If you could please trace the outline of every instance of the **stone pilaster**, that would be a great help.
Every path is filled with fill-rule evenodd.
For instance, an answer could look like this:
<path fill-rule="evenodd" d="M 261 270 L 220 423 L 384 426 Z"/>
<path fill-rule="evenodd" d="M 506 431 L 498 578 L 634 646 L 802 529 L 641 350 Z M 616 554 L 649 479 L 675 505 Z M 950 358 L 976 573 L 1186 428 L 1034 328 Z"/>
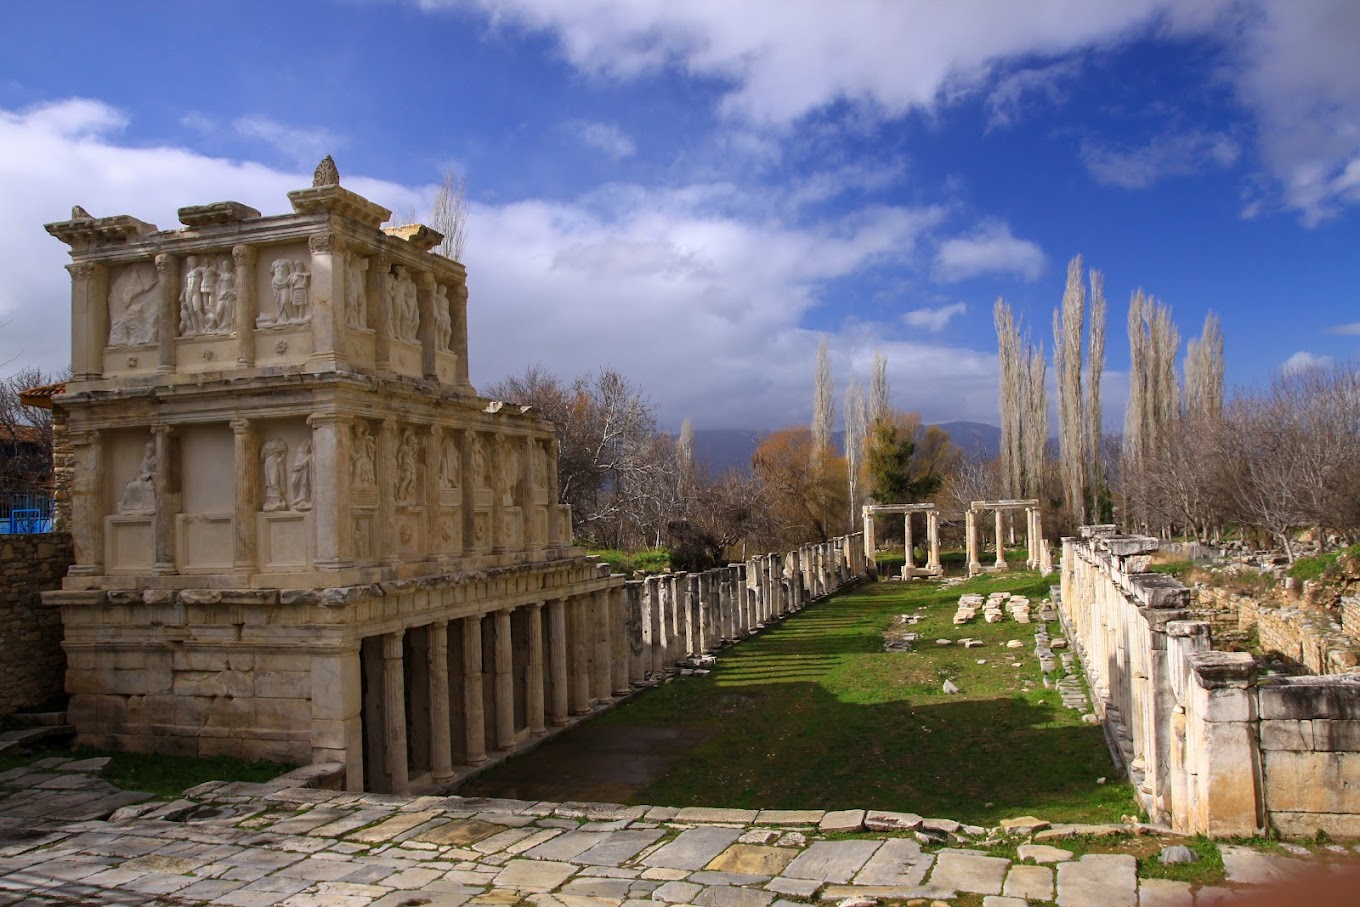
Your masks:
<path fill-rule="evenodd" d="M 508 531 L 508 517 L 504 503 L 508 481 L 506 469 L 507 439 L 499 431 L 494 437 L 492 445 L 492 521 L 493 553 L 504 553 L 507 549 L 506 538 Z"/>
<path fill-rule="evenodd" d="M 344 249 L 339 237 L 331 231 L 312 235 L 309 239 L 311 274 L 308 298 L 311 314 L 313 349 L 309 362 L 309 369 L 317 371 L 339 370 L 348 357 L 345 333 L 347 328 L 344 313 Z"/>
<path fill-rule="evenodd" d="M 71 309 L 72 341 L 72 379 L 77 380 L 94 380 L 102 377 L 104 351 L 108 342 L 109 324 L 108 298 L 109 293 L 107 264 L 100 262 L 76 262 L 66 266 L 72 278 Z"/>
<path fill-rule="evenodd" d="M 399 433 L 396 421 L 389 419 L 382 421 L 378 437 L 376 473 L 378 491 L 377 553 L 382 562 L 393 566 L 398 560 L 396 537 L 396 461 Z"/>
<path fill-rule="evenodd" d="M 426 379 L 438 380 L 436 357 L 437 339 L 435 333 L 434 302 L 435 280 L 432 272 L 418 271 L 413 274 L 417 289 L 417 297 L 420 321 L 419 325 L 418 336 L 422 349 L 422 373 Z"/>
<path fill-rule="evenodd" d="M 485 732 L 485 719 L 482 682 L 482 658 L 481 615 L 475 615 L 461 619 L 461 632 L 463 652 L 463 672 L 464 722 L 465 745 L 468 764 L 475 765 L 486 761 Z"/>
<path fill-rule="evenodd" d="M 367 325 L 375 331 L 375 362 L 378 369 L 388 371 L 392 370 L 390 340 L 392 335 L 391 316 L 391 302 L 386 278 L 391 272 L 391 259 L 383 255 L 370 256 L 370 264 L 366 275 Z"/>
<path fill-rule="evenodd" d="M 388 768 L 388 792 L 398 794 L 409 794 L 403 653 L 404 630 L 383 635 L 383 702 L 385 761 Z"/>
<path fill-rule="evenodd" d="M 453 778 L 452 760 L 450 687 L 448 673 L 448 652 L 449 624 L 447 620 L 438 620 L 427 626 L 428 639 L 426 649 L 428 660 L 429 700 L 431 705 L 430 723 L 431 733 L 430 758 L 432 778 L 437 783 L 446 783 Z"/>
<path fill-rule="evenodd" d="M 332 412 L 315 412 L 306 421 L 312 429 L 312 468 L 313 522 L 316 546 L 316 565 L 323 569 L 337 570 L 353 564 L 352 520 L 349 489 L 351 474 L 348 450 L 352 436 L 349 421 Z"/>
<path fill-rule="evenodd" d="M 177 572 L 175 552 L 175 517 L 179 510 L 179 483 L 177 449 L 173 427 L 158 424 L 152 428 L 155 445 L 156 462 L 153 480 L 155 507 L 153 522 L 154 552 L 153 571 L 158 574 L 171 574 Z"/>
<path fill-rule="evenodd" d="M 434 560 L 447 552 L 446 544 L 442 537 L 441 523 L 442 511 L 440 499 L 439 465 L 442 452 L 443 429 L 438 425 L 430 425 L 424 449 L 424 490 L 425 494 L 424 511 L 424 536 L 426 555 Z"/>
<path fill-rule="evenodd" d="M 234 436 L 234 452 L 235 474 L 233 527 L 234 531 L 234 544 L 233 563 L 236 571 L 253 572 L 258 564 L 258 547 L 256 515 L 260 508 L 260 437 L 256 425 L 248 419 L 238 418 L 230 421 Z"/>
<path fill-rule="evenodd" d="M 457 356 L 456 372 L 455 376 L 457 384 L 468 392 L 472 392 L 469 378 L 468 359 L 468 340 L 467 307 L 468 291 L 465 283 L 460 283 L 450 291 L 451 303 L 450 310 L 452 325 L 452 347 Z M 555 493 L 552 502 L 556 503 Z M 556 460 L 554 455 L 553 464 Z"/>
<path fill-rule="evenodd" d="M 236 291 L 234 322 L 237 344 L 237 365 L 241 367 L 254 367 L 255 355 L 253 330 L 257 313 L 257 302 L 255 273 L 256 251 L 254 247 L 239 243 L 231 249 L 234 265 L 234 284 Z"/>
<path fill-rule="evenodd" d="M 590 595 L 571 598 L 567 603 L 573 628 L 572 639 L 573 657 L 571 667 L 571 712 L 578 715 L 589 713 L 591 706 L 591 698 L 590 653 L 588 649 L 590 633 Z"/>
<path fill-rule="evenodd" d="M 548 498 L 548 537 L 546 541 L 548 547 L 560 547 L 570 544 L 570 538 L 562 538 L 556 511 L 559 500 L 558 452 L 559 446 L 555 436 L 546 443 L 548 464 L 547 474 Z M 460 354 L 460 363 L 466 354 L 466 347 Z"/>
<path fill-rule="evenodd" d="M 99 575 L 104 571 L 104 520 L 107 507 L 104 481 L 105 455 L 102 434 L 98 431 L 72 432 L 69 437 L 74 449 L 75 472 L 70 486 L 72 521 L 72 532 L 75 549 L 75 563 L 68 572 L 73 575 Z"/>
<path fill-rule="evenodd" d="M 163 373 L 173 372 L 175 368 L 175 342 L 179 323 L 178 302 L 180 291 L 180 276 L 179 259 L 174 255 L 163 253 L 155 257 L 155 263 L 158 273 L 158 288 L 160 292 L 157 337 L 158 348 L 157 371 Z"/>

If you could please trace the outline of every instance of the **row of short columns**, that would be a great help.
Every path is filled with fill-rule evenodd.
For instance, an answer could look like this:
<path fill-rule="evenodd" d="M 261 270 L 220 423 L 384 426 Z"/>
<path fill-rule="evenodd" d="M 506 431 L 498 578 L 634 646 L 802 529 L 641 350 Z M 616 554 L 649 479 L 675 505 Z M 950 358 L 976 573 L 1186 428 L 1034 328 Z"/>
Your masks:
<path fill-rule="evenodd" d="M 974 502 L 965 514 L 965 530 L 966 550 L 969 576 L 977 575 L 986 569 L 981 562 L 978 532 L 978 521 L 981 513 L 989 509 L 994 511 L 995 525 L 995 559 L 990 569 L 1003 572 L 1008 568 L 1005 556 L 1005 515 L 1007 511 L 1024 509 L 1026 521 L 1027 569 L 1039 569 L 1046 559 L 1042 536 L 1042 524 L 1038 501 L 1030 502 Z"/>
<path fill-rule="evenodd" d="M 675 573 L 628 582 L 629 608 L 628 621 L 636 621 L 641 636 L 632 657 L 631 675 L 660 676 L 686 660 L 695 659 L 742 638 L 832 592 L 863 574 L 863 536 L 855 534 L 805 546 L 785 554 L 756 555 L 743 562 L 698 573 Z"/>
<path fill-rule="evenodd" d="M 625 582 L 617 576 L 598 591 L 424 624 L 364 639 L 360 645 L 364 747 L 347 752 L 349 781 L 379 792 L 409 793 L 414 779 L 428 778 L 433 787 L 451 781 L 461 768 L 485 763 L 491 752 L 505 752 L 570 721 L 676 667 L 681 661 L 708 653 L 837 590 L 860 574 L 862 538 L 855 535 L 803 547 L 784 555 L 764 555 L 702 573 L 678 573 Z"/>
<path fill-rule="evenodd" d="M 599 591 L 418 626 L 362 640 L 360 651 L 364 684 L 364 751 L 350 754 L 349 778 L 365 778 L 366 789 L 395 793 L 409 793 L 412 777 L 427 775 L 435 785 L 453 780 L 456 766 L 474 766 L 487 761 L 489 751 L 507 751 L 552 726 L 566 726 L 571 716 L 588 713 L 594 706 L 629 690 L 627 639 L 622 629 L 627 593 L 621 582 Z"/>

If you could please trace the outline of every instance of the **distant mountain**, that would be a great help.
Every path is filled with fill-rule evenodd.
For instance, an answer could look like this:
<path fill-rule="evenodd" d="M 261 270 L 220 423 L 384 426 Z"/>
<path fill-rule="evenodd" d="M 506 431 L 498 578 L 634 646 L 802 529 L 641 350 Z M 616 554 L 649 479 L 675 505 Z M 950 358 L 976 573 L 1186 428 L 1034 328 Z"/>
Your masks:
<path fill-rule="evenodd" d="M 999 427 L 984 423 L 965 421 L 956 421 L 947 423 L 942 423 L 938 426 L 949 434 L 952 442 L 967 455 L 980 455 L 985 458 L 993 458 L 999 455 L 1001 432 Z"/>
<path fill-rule="evenodd" d="M 697 462 L 705 467 L 711 476 L 717 477 L 732 469 L 744 472 L 749 470 L 752 456 L 760 442 L 769 432 L 743 429 L 695 429 L 695 457 Z M 1000 444 L 1000 428 L 988 424 L 965 421 L 956 421 L 938 425 L 949 434 L 952 442 L 967 454 L 978 454 L 989 459 L 998 455 Z M 837 432 L 832 440 L 839 450 L 842 443 L 842 434 Z"/>

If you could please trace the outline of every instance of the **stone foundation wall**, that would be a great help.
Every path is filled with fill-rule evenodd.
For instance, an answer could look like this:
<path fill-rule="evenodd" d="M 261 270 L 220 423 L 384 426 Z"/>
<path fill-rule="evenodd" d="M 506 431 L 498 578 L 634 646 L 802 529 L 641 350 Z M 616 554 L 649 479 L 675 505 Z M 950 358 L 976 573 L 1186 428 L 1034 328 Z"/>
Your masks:
<path fill-rule="evenodd" d="M 1130 777 L 1151 817 L 1180 831 L 1221 836 L 1251 836 L 1272 827 L 1287 835 L 1360 835 L 1360 674 L 1260 678 L 1252 655 L 1213 651 L 1210 624 L 1188 619 L 1188 592 L 1176 582 L 1143 573 L 1156 539 L 1092 534 L 1080 539 L 1065 539 L 1060 614 L 1086 669 L 1097 710 L 1124 759 Z M 1271 608 L 1234 596 L 1242 626 L 1257 626 L 1264 648 L 1274 648 L 1304 664 L 1338 665 L 1347 653 L 1327 646 L 1341 631 L 1325 625 L 1326 613 L 1297 607 Z"/>
<path fill-rule="evenodd" d="M 1197 590 L 1198 607 L 1191 611 L 1193 619 L 1211 623 L 1215 638 L 1227 630 L 1257 631 L 1260 651 L 1278 654 L 1313 673 L 1323 675 L 1350 673 L 1360 667 L 1360 641 L 1354 633 L 1346 628 L 1347 599 L 1342 599 L 1341 613 L 1303 603 L 1281 603 L 1274 600 L 1263 601 L 1223 589 L 1201 588 Z M 1352 627 L 1360 628 L 1360 604 L 1350 599 Z"/>
<path fill-rule="evenodd" d="M 0 715 L 7 715 L 22 709 L 39 706 L 62 694 L 66 660 L 62 647 L 62 624 L 59 610 L 43 606 L 39 592 L 58 588 L 74 558 L 71 537 L 63 533 L 0 536 Z"/>

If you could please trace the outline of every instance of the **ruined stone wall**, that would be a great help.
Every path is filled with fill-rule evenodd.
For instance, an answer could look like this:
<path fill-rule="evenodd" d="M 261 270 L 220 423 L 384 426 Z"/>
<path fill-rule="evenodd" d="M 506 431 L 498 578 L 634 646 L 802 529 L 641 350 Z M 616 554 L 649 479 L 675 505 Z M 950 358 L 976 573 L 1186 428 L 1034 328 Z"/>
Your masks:
<path fill-rule="evenodd" d="M 62 623 L 59 609 L 43 606 L 39 592 L 59 587 L 73 559 L 72 537 L 62 533 L 0 536 L 0 716 L 41 705 L 62 694 L 65 657 L 62 647 Z"/>
<path fill-rule="evenodd" d="M 1180 831 L 1221 836 L 1252 835 L 1273 827 L 1287 835 L 1360 835 L 1360 786 L 1350 782 L 1360 775 L 1360 675 L 1260 678 L 1251 654 L 1213 651 L 1210 624 L 1187 619 L 1188 592 L 1176 581 L 1143 573 L 1156 539 L 1092 534 L 1080 539 L 1065 539 L 1060 614 L 1090 679 L 1095 707 L 1124 758 L 1128 773 L 1151 817 Z M 1318 614 L 1296 607 L 1268 608 L 1235 600 L 1242 621 L 1255 621 L 1265 648 L 1297 646 L 1299 663 L 1337 664 L 1339 656 L 1322 641 L 1340 628 L 1317 627 Z"/>
<path fill-rule="evenodd" d="M 1360 666 L 1360 647 L 1355 636 L 1345 628 L 1345 598 L 1340 615 L 1324 608 L 1295 603 L 1259 599 L 1227 590 L 1204 587 L 1197 590 L 1200 607 L 1191 612 L 1194 619 L 1210 622 L 1216 639 L 1225 630 L 1257 631 L 1260 651 L 1275 653 L 1315 674 L 1323 675 L 1350 673 Z M 1352 614 L 1352 620 L 1360 625 L 1360 614 Z M 1352 611 L 1360 612 L 1360 608 L 1352 604 Z"/>

